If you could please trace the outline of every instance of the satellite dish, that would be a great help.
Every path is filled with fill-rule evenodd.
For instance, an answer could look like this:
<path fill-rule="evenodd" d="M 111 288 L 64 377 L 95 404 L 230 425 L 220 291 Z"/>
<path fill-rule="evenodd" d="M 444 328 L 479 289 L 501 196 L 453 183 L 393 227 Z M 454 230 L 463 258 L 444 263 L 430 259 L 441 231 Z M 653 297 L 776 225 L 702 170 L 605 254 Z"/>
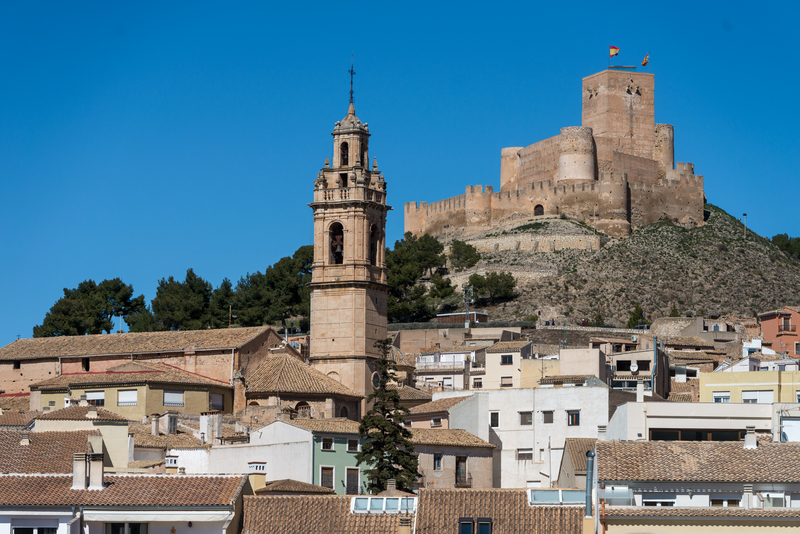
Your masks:
<path fill-rule="evenodd" d="M 634 363 L 635 364 L 631 364 L 630 369 L 632 373 L 634 373 L 638 372 L 638 365 Z"/>

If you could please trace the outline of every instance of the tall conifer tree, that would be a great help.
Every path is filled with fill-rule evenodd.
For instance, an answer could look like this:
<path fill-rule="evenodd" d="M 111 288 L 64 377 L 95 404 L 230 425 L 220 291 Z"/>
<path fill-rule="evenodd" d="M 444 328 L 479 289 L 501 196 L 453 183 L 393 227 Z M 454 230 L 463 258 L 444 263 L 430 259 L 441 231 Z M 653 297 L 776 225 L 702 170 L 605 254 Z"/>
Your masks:
<path fill-rule="evenodd" d="M 391 339 L 376 341 L 375 346 L 381 350 L 382 357 L 376 361 L 377 373 L 379 382 L 373 392 L 367 397 L 367 401 L 374 403 L 372 408 L 362 419 L 358 430 L 363 442 L 361 450 L 356 456 L 358 465 L 365 464 L 370 466 L 365 472 L 369 480 L 369 489 L 377 493 L 386 489 L 388 480 L 395 479 L 398 490 L 411 491 L 419 476 L 418 469 L 418 459 L 413 453 L 414 449 L 411 432 L 403 426 L 404 416 L 409 410 L 400 405 L 400 398 L 397 389 L 387 389 L 387 384 L 394 379 L 396 367 L 394 361 L 389 355 Z"/>

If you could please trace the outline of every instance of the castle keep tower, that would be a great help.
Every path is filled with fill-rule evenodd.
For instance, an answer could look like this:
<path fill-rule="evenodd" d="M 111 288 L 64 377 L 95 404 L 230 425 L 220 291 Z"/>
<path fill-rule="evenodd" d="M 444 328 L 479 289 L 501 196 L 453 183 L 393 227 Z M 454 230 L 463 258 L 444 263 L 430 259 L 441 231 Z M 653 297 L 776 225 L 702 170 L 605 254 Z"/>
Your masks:
<path fill-rule="evenodd" d="M 375 341 L 387 338 L 387 295 L 385 255 L 385 225 L 387 212 L 391 209 L 386 203 L 386 183 L 375 162 L 369 170 L 369 127 L 356 118 L 352 97 L 347 116 L 335 124 L 333 135 L 333 163 L 326 159 L 324 168 L 318 172 L 314 190 L 314 201 L 309 204 L 314 213 L 314 258 L 311 287 L 311 363 L 315 368 L 365 397 L 372 391 L 373 359 L 382 356 L 374 346 Z M 362 402 L 360 417 L 367 406 Z"/>

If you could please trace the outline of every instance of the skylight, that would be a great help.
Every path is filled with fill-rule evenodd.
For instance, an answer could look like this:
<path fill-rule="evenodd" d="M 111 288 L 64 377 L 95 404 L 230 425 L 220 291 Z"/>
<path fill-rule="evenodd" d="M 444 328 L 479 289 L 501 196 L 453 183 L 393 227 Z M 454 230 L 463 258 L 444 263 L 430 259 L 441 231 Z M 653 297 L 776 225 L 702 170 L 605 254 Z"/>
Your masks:
<path fill-rule="evenodd" d="M 365 496 L 361 497 L 353 497 L 351 501 L 351 513 L 414 513 L 416 508 L 416 497 L 370 497 Z"/>

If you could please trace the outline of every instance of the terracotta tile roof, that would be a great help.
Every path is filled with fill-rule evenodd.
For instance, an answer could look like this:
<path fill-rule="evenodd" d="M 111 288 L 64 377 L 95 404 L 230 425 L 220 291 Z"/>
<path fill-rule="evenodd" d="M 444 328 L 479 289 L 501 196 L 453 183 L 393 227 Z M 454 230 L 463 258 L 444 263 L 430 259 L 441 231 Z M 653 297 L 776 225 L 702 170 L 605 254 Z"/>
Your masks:
<path fill-rule="evenodd" d="M 468 432 L 462 429 L 435 429 L 411 428 L 412 442 L 416 445 L 431 445 L 461 447 L 495 448 L 495 446 Z"/>
<path fill-rule="evenodd" d="M 529 506 L 527 492 L 523 489 L 477 489 L 473 490 L 455 489 L 422 489 L 419 493 L 419 500 L 416 521 L 416 534 L 451 534 L 456 531 L 461 517 L 475 518 L 484 517 L 492 519 L 492 534 L 524 533 L 529 534 L 572 533 L 577 534 L 581 533 L 584 513 L 584 506 Z"/>
<path fill-rule="evenodd" d="M 30 409 L 30 395 L 29 391 L 24 393 L 4 394 L 0 396 L 0 408 L 4 410 L 15 410 L 24 411 Z"/>
<path fill-rule="evenodd" d="M 518 340 L 513 341 L 501 341 L 496 343 L 490 347 L 486 349 L 487 353 L 510 352 L 516 351 L 520 351 L 524 347 L 532 343 L 530 341 Z"/>
<path fill-rule="evenodd" d="M 256 489 L 254 493 L 259 494 L 273 492 L 309 494 L 334 494 L 334 489 L 289 479 L 280 480 L 267 482 L 264 487 Z"/>
<path fill-rule="evenodd" d="M 128 463 L 128 468 L 134 468 L 145 469 L 159 466 L 165 464 L 165 459 L 157 459 L 153 460 L 142 460 L 132 461 Z"/>
<path fill-rule="evenodd" d="M 201 445 L 200 440 L 196 438 L 190 433 L 183 432 L 179 430 L 177 434 L 166 435 L 162 433 L 155 437 L 151 433 L 151 425 L 145 424 L 129 423 L 128 430 L 128 434 L 133 436 L 135 447 L 165 449 L 168 447 L 172 449 L 186 449 L 207 448 L 211 446 L 208 442 L 206 445 Z"/>
<path fill-rule="evenodd" d="M 539 380 L 540 384 L 573 383 L 584 383 L 590 377 L 595 375 L 548 375 Z"/>
<path fill-rule="evenodd" d="M 160 507 L 230 506 L 235 501 L 247 477 L 241 475 L 231 476 L 220 475 L 206 476 L 125 474 L 104 477 L 105 487 L 101 490 L 72 490 L 72 476 L 10 475 L 0 475 L 0 506 L 118 506 L 127 508 L 147 506 Z"/>
<path fill-rule="evenodd" d="M 676 382 L 674 378 L 671 378 L 670 387 L 670 391 L 676 393 L 691 393 L 693 389 L 696 390 L 699 388 L 699 378 L 686 379 L 686 382 Z"/>
<path fill-rule="evenodd" d="M 702 360 L 706 360 L 712 362 L 717 361 L 717 358 L 712 355 L 702 351 L 677 351 L 673 350 L 668 353 L 668 357 L 670 361 L 677 360 L 687 360 L 691 361 L 695 360 L 699 361 Z"/>
<path fill-rule="evenodd" d="M 359 423 L 348 419 L 342 418 L 316 419 L 306 418 L 297 418 L 287 422 L 301 428 L 315 432 L 346 434 L 358 434 Z"/>
<path fill-rule="evenodd" d="M 682 393 L 670 392 L 667 400 L 671 402 L 693 402 L 692 393 Z"/>
<path fill-rule="evenodd" d="M 651 326 L 650 333 L 659 337 L 660 338 L 664 336 L 678 336 L 688 327 L 694 324 L 698 320 L 695 318 L 691 318 L 675 317 L 671 318 L 667 317 L 663 317 L 655 320 Z"/>
<path fill-rule="evenodd" d="M 495 341 L 491 339 L 467 339 L 469 340 L 464 340 L 458 345 L 453 349 L 458 350 L 466 350 L 471 351 L 478 350 L 481 348 L 485 348 L 494 345 Z"/>
<path fill-rule="evenodd" d="M 709 348 L 713 349 L 714 345 L 701 339 L 697 337 L 672 337 L 664 340 L 664 345 L 668 347 L 673 346 L 689 346 L 703 348 Z"/>
<path fill-rule="evenodd" d="M 587 460 L 586 453 L 590 450 L 594 450 L 597 440 L 596 438 L 565 438 L 565 449 L 569 451 L 571 463 L 575 472 L 585 472 L 587 468 Z"/>
<path fill-rule="evenodd" d="M 59 474 L 72 473 L 73 465 L 73 453 L 91 452 L 88 442 L 88 436 L 100 436 L 99 431 L 69 431 L 25 432 L 17 430 L 1 430 L 0 435 L 0 473 L 36 473 Z M 20 445 L 24 433 L 28 433 L 30 442 L 28 445 Z"/>
<path fill-rule="evenodd" d="M 800 517 L 795 509 L 787 508 L 778 508 L 756 509 L 713 507 L 606 507 L 606 516 L 613 517 L 707 517 L 718 518 L 722 517 L 737 518 L 791 518 L 800 521 Z"/>
<path fill-rule="evenodd" d="M 93 386 L 97 387 L 136 384 L 156 383 L 163 384 L 202 385 L 227 388 L 232 389 L 229 383 L 186 371 L 168 364 L 153 362 L 149 363 L 131 362 L 111 368 L 104 372 L 92 372 L 65 374 L 30 385 L 31 391 L 42 390 L 57 390 L 66 389 L 73 386 Z"/>
<path fill-rule="evenodd" d="M 444 412 L 448 411 L 449 409 L 471 396 L 469 395 L 465 396 L 447 397 L 438 399 L 431 402 L 410 408 L 409 411 L 411 415 L 417 415 Z"/>
<path fill-rule="evenodd" d="M 260 335 L 270 330 L 270 326 L 258 327 L 166 332 L 128 333 L 19 339 L 0 349 L 0 360 L 20 360 L 63 357 L 75 357 L 99 355 L 180 352 L 192 347 L 196 350 L 229 349 L 238 348 Z"/>
<path fill-rule="evenodd" d="M 800 483 L 800 443 L 759 443 L 757 449 L 745 450 L 742 442 L 612 441 L 599 441 L 597 445 L 598 476 L 600 481 L 669 481 L 769 483 Z"/>
<path fill-rule="evenodd" d="M 16 428 L 23 429 L 29 426 L 29 425 L 37 416 L 41 415 L 41 412 L 31 411 L 18 411 L 4 410 L 0 418 L 0 428 Z"/>
<path fill-rule="evenodd" d="M 591 337 L 589 341 L 593 343 L 598 342 L 603 342 L 615 344 L 637 344 L 637 341 L 632 341 L 630 337 L 626 338 L 599 337 Z"/>
<path fill-rule="evenodd" d="M 286 354 L 272 355 L 265 359 L 246 382 L 247 394 L 262 394 L 285 393 L 331 395 L 359 399 L 363 397 L 335 380 L 327 376 L 310 366 Z"/>
<path fill-rule="evenodd" d="M 759 314 L 758 315 L 759 318 L 763 316 L 774 315 L 774 314 L 785 315 L 791 315 L 791 311 L 787 311 L 787 308 L 791 310 L 798 311 L 793 308 L 788 306 L 787 307 L 779 309 L 767 311 Z"/>
<path fill-rule="evenodd" d="M 81 406 L 77 405 L 50 412 L 45 412 L 35 418 L 39 420 L 81 421 L 89 419 L 87 415 L 92 406 Z M 120 421 L 127 422 L 126 418 L 97 406 L 96 411 L 97 417 L 90 420 L 96 421 Z"/>
<path fill-rule="evenodd" d="M 389 534 L 396 533 L 400 522 L 400 514 L 350 514 L 351 496 L 323 495 L 301 495 L 279 496 L 244 496 L 244 522 L 242 531 L 251 534 L 306 534 L 310 533 L 331 534 Z"/>
<path fill-rule="evenodd" d="M 430 401 L 432 397 L 430 394 L 410 386 L 404 386 L 399 388 L 394 384 L 388 384 L 386 389 L 393 389 L 397 390 L 401 400 L 426 400 Z"/>

